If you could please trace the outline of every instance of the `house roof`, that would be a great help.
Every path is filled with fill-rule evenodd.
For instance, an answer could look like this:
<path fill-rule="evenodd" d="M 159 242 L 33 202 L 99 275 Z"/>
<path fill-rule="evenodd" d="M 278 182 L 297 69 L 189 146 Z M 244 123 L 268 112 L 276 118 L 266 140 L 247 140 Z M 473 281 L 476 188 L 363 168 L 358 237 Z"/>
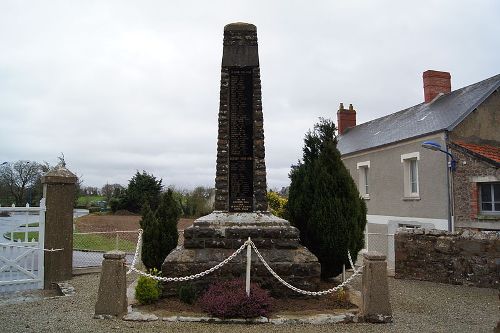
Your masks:
<path fill-rule="evenodd" d="M 450 131 L 454 128 L 489 96 L 500 87 L 500 74 L 485 80 L 440 96 L 430 103 L 422 103 L 392 114 L 361 124 L 350 129 L 338 138 L 338 148 L 342 155 L 349 154 L 400 141 L 446 130 Z"/>
<path fill-rule="evenodd" d="M 496 164 L 500 164 L 500 147 L 486 144 L 477 144 L 460 141 L 456 140 L 452 142 L 455 146 L 458 146 L 466 150 L 476 156 L 478 156 L 490 161 L 492 161 Z"/>

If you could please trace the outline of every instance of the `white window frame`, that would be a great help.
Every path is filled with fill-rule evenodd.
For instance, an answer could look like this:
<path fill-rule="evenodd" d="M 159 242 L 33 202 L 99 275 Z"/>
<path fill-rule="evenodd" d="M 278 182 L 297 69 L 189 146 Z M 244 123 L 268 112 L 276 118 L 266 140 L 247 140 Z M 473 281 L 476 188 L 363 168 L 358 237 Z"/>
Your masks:
<path fill-rule="evenodd" d="M 364 161 L 362 162 L 358 162 L 357 165 L 358 174 L 359 178 L 358 187 L 360 194 L 363 199 L 370 199 L 370 188 L 369 179 L 370 171 L 369 173 L 370 165 L 370 161 Z"/>
<path fill-rule="evenodd" d="M 403 187 L 404 191 L 403 199 L 411 199 L 416 200 L 420 199 L 419 171 L 419 165 L 418 161 L 420 160 L 420 156 L 419 152 L 411 152 L 413 153 L 401 154 L 401 162 L 403 165 L 404 179 L 404 183 Z M 416 177 L 415 181 L 416 183 L 416 191 L 413 191 L 412 186 L 412 182 L 411 175 L 412 177 L 411 167 L 412 161 L 415 161 Z"/>
<path fill-rule="evenodd" d="M 500 182 L 482 182 L 478 183 L 479 187 L 478 195 L 479 199 L 479 213 L 482 215 L 500 215 L 500 210 L 495 210 L 495 202 L 498 202 L 500 198 L 500 192 L 499 194 L 498 192 L 496 197 L 495 194 L 493 190 L 493 184 L 500 184 Z M 491 194 L 491 199 L 492 200 L 487 203 L 491 203 L 492 207 L 492 210 L 483 210 L 483 203 L 482 194 L 483 186 L 489 186 L 489 190 L 491 191 L 490 196 Z"/>

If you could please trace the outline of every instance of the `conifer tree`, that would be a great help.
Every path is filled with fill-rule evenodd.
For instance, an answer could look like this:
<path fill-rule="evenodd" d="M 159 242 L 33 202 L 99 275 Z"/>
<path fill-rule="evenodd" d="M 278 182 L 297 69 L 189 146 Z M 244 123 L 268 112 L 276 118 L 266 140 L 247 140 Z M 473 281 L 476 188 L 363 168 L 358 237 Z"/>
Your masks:
<path fill-rule="evenodd" d="M 168 254 L 177 246 L 178 240 L 178 233 L 177 224 L 181 214 L 181 209 L 178 203 L 175 199 L 172 190 L 168 188 L 167 192 L 163 193 L 161 199 L 159 207 L 156 213 L 156 217 L 159 224 L 159 239 L 158 260 L 161 261 L 158 268 L 160 271 L 161 265 Z"/>
<path fill-rule="evenodd" d="M 303 160 L 293 166 L 289 175 L 291 182 L 287 208 L 290 220 L 300 231 L 301 242 L 313 253 L 317 256 L 321 264 L 321 276 L 325 279 L 336 275 L 341 272 L 343 263 L 349 267 L 347 252 L 349 249 L 354 261 L 357 254 L 363 247 L 363 233 L 366 223 L 366 205 L 360 196 L 356 186 L 348 171 L 341 160 L 339 152 L 336 147 L 335 124 L 330 120 L 320 118 L 320 122 L 314 126 L 314 130 L 307 133 L 304 140 Z"/>
<path fill-rule="evenodd" d="M 160 247 L 160 241 L 159 224 L 157 219 L 155 215 L 147 202 L 143 205 L 142 212 L 142 218 L 140 222 L 141 227 L 143 231 L 142 251 L 141 252 L 143 264 L 145 265 L 148 270 L 154 268 L 161 269 L 161 265 L 162 261 L 158 266 L 159 259 L 158 258 L 158 250 Z"/>

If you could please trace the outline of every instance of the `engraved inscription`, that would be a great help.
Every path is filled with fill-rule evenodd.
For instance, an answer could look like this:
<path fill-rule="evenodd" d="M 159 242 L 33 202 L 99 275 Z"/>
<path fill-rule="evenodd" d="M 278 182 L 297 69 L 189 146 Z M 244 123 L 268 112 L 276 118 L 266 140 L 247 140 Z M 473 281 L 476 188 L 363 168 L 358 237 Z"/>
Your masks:
<path fill-rule="evenodd" d="M 229 211 L 236 212 L 249 212 L 253 211 L 253 103 L 253 86 L 252 73 L 251 69 L 234 69 L 230 71 L 229 86 Z"/>

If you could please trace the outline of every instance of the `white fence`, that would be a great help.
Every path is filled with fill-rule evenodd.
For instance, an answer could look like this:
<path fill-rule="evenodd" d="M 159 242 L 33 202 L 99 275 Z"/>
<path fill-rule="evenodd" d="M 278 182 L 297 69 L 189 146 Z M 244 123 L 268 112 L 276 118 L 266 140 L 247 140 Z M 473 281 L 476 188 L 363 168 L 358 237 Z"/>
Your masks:
<path fill-rule="evenodd" d="M 388 232 L 388 226 L 386 225 L 367 223 L 365 230 L 365 249 L 362 251 L 376 251 L 386 255 L 387 259 L 388 273 L 390 275 L 394 275 L 395 263 L 394 240 L 394 234 Z"/>
<path fill-rule="evenodd" d="M 44 250 L 45 214 L 46 209 L 45 204 L 45 199 L 40 200 L 40 207 L 4 207 L 0 207 L 0 292 L 15 291 L 31 289 L 39 289 L 43 288 L 44 275 Z"/>
<path fill-rule="evenodd" d="M 73 234 L 73 268 L 100 267 L 103 260 L 103 253 L 113 250 L 119 250 L 126 253 L 126 259 L 128 263 L 131 263 L 138 238 L 138 230 L 131 231 L 121 231 L 99 232 L 87 232 L 83 233 L 75 232 Z"/>

